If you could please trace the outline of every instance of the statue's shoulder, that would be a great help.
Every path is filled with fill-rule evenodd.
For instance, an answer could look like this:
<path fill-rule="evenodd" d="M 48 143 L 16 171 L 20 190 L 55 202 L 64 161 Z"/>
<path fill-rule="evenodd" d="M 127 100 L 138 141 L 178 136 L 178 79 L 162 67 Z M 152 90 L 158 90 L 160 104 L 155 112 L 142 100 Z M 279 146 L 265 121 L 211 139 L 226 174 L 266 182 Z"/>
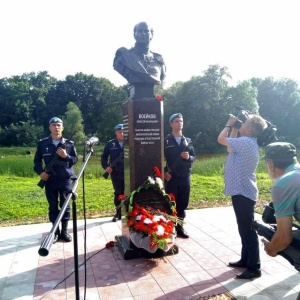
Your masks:
<path fill-rule="evenodd" d="M 164 64 L 164 60 L 162 55 L 158 53 L 151 51 L 150 51 L 155 59 L 162 64 Z"/>
<path fill-rule="evenodd" d="M 132 49 L 128 49 L 124 47 L 120 47 L 122 48 L 117 49 L 116 54 L 116 56 L 121 55 L 123 55 L 129 52 L 131 52 Z"/>

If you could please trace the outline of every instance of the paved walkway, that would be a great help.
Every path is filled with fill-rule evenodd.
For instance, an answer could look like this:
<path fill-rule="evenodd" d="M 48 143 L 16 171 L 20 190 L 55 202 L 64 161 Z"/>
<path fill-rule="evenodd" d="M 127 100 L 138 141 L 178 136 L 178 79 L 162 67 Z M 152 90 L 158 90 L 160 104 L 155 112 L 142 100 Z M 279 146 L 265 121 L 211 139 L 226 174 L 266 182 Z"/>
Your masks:
<path fill-rule="evenodd" d="M 117 247 L 105 248 L 107 242 L 114 241 L 116 235 L 121 235 L 121 222 L 112 223 L 110 218 L 91 219 L 86 221 L 86 243 L 84 239 L 85 232 L 83 219 L 77 222 L 78 232 L 79 274 L 80 299 L 107 300 L 115 299 L 132 300 L 196 299 L 204 296 L 216 294 L 228 291 L 237 299 L 268 300 L 275 299 L 295 300 L 300 289 L 300 274 L 282 257 L 271 258 L 265 254 L 261 244 L 262 277 L 252 280 L 243 280 L 235 279 L 235 274 L 243 270 L 233 269 L 227 266 L 228 261 L 238 260 L 241 246 L 232 206 L 224 208 L 213 208 L 187 211 L 186 228 L 192 238 L 186 239 L 177 239 L 176 244 L 179 248 L 178 254 L 162 258 L 148 259 L 143 258 L 124 260 Z M 75 288 L 73 243 L 60 243 L 53 244 L 47 257 L 39 256 L 38 251 L 42 242 L 51 229 L 51 223 L 42 224 L 7 227 L 0 227 L 0 299 L 5 300 L 20 299 L 24 300 L 51 299 L 60 300 L 76 299 Z M 85 243 L 88 252 L 84 258 Z M 260 214 L 255 218 L 261 220 Z"/>

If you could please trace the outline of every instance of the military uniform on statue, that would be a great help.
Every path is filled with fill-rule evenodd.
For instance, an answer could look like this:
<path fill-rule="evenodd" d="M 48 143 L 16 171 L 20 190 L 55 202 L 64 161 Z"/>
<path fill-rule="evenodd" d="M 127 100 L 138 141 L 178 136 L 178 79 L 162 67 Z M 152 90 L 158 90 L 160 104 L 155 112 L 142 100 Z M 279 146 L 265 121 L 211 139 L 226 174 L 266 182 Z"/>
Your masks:
<path fill-rule="evenodd" d="M 115 223 L 117 219 L 121 220 L 121 208 L 117 208 L 120 205 L 119 196 L 124 194 L 124 154 L 123 139 L 124 141 L 123 132 L 123 124 L 119 124 L 115 126 L 115 132 L 116 138 L 113 139 L 107 142 L 104 148 L 103 152 L 101 156 L 101 164 L 104 170 L 109 174 L 110 174 L 114 191 L 114 204 L 116 208 L 116 213 L 115 214 L 112 220 Z"/>
<path fill-rule="evenodd" d="M 116 52 L 113 64 L 115 70 L 121 74 L 127 80 L 130 85 L 135 84 L 158 84 L 165 79 L 166 68 L 162 57 L 160 54 L 150 51 L 149 46 L 153 36 L 153 29 L 149 27 L 146 22 L 142 22 L 135 25 L 134 30 L 134 37 L 136 41 L 135 45 L 130 50 L 123 47 L 119 48 Z"/>
<path fill-rule="evenodd" d="M 172 129 L 172 133 L 166 136 L 164 146 L 164 153 L 166 161 L 165 174 L 165 189 L 168 194 L 171 193 L 175 196 L 177 215 L 179 218 L 184 219 L 186 215 L 185 211 L 189 204 L 190 188 L 190 179 L 192 164 L 195 159 L 195 153 L 193 147 L 188 145 L 191 140 L 185 137 L 182 132 L 183 126 L 183 117 L 181 113 L 176 113 L 169 118 L 169 122 Z M 177 224 L 176 228 L 177 236 L 184 238 L 189 238 L 188 234 L 184 229 L 182 225 Z"/>

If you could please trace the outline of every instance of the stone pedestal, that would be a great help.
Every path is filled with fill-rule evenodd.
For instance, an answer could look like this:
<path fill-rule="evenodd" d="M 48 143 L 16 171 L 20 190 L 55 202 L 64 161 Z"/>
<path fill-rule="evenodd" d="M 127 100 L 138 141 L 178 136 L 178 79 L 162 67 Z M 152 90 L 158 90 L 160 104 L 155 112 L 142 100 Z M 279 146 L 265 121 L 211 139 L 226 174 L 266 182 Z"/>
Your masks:
<path fill-rule="evenodd" d="M 123 110 L 124 138 L 124 154 L 125 176 L 125 194 L 129 195 L 134 190 L 144 183 L 149 176 L 153 175 L 153 167 L 158 167 L 163 174 L 163 139 L 163 103 L 152 98 L 151 100 L 130 100 L 124 104 Z"/>
<path fill-rule="evenodd" d="M 129 101 L 124 104 L 123 109 L 124 141 L 125 194 L 128 195 L 146 182 L 149 176 L 155 175 L 153 168 L 158 167 L 163 175 L 163 164 L 164 160 L 163 145 L 164 140 L 163 129 L 163 102 L 157 101 L 154 97 L 148 98 L 153 92 L 153 86 L 145 89 L 138 86 L 134 86 L 132 91 L 132 96 Z M 134 246 L 129 237 L 129 230 L 126 224 L 126 219 L 127 211 L 124 207 L 122 222 L 122 236 L 117 236 L 116 238 L 119 249 L 125 259 L 144 257 L 154 257 L 179 253 L 176 244 L 167 253 L 159 249 L 154 253 L 150 253 Z M 136 99 L 137 95 L 141 96 L 141 99 Z"/>
<path fill-rule="evenodd" d="M 143 100 L 147 99 L 151 100 L 155 99 L 154 92 L 154 84 L 138 83 L 129 86 L 130 98 L 130 99 L 135 100 Z"/>

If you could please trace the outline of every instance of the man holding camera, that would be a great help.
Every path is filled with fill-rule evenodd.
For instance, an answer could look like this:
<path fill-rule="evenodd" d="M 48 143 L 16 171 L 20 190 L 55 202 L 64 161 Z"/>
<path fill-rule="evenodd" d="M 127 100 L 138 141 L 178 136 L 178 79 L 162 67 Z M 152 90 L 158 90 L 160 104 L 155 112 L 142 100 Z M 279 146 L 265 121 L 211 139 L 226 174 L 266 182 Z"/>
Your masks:
<path fill-rule="evenodd" d="M 256 232 L 251 229 L 251 225 L 254 220 L 254 208 L 258 195 L 258 191 L 255 173 L 259 160 L 259 147 L 257 143 L 257 139 L 262 133 L 267 126 L 266 120 L 257 115 L 247 115 L 247 119 L 242 122 L 236 117 L 231 114 L 224 128 L 219 135 L 218 142 L 226 147 L 229 154 L 226 161 L 224 178 L 225 184 L 225 195 L 232 197 L 232 203 L 236 217 L 238 228 L 242 243 L 241 256 L 240 260 L 236 262 L 229 262 L 229 266 L 234 267 L 242 267 L 247 269 L 243 272 L 235 276 L 239 279 L 251 279 L 261 276 L 258 238 Z"/>

